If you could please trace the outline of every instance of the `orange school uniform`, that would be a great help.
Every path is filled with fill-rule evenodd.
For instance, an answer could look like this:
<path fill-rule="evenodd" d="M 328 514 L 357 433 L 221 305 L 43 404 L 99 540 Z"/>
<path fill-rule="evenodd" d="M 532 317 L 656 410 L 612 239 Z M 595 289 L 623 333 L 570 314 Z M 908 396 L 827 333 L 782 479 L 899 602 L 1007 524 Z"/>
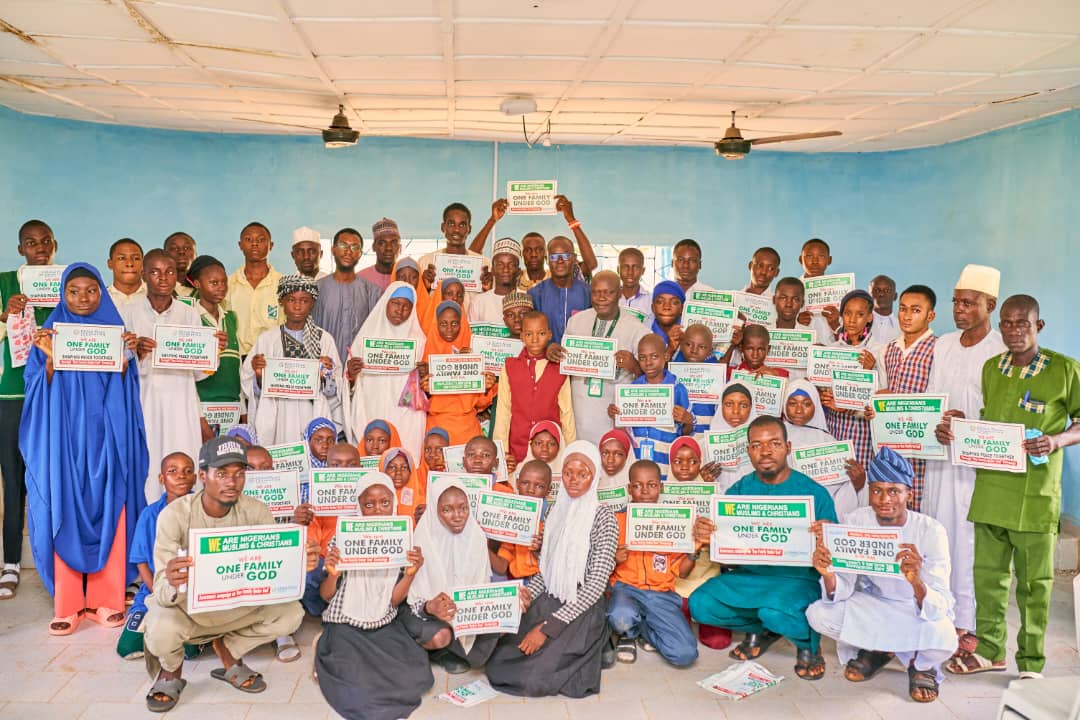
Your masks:
<path fill-rule="evenodd" d="M 504 542 L 500 545 L 497 555 L 501 558 L 507 560 L 509 564 L 507 573 L 511 579 L 523 579 L 531 577 L 539 572 L 538 557 L 527 545 L 517 545 Z M 539 532 L 543 532 L 543 521 L 539 526 Z"/>
<path fill-rule="evenodd" d="M 685 553 L 660 553 L 636 551 L 630 550 L 626 561 L 616 565 L 611 577 L 611 585 L 618 581 L 642 590 L 661 592 L 674 591 L 677 568 L 685 556 Z M 626 513 L 617 513 L 616 518 L 619 530 L 619 546 L 626 545 Z"/>

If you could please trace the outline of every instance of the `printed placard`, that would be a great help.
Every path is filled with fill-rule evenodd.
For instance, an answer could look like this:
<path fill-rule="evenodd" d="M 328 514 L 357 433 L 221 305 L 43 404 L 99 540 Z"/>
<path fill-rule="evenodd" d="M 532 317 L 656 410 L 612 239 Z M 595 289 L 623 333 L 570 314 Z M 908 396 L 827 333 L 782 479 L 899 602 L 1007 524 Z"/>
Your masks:
<path fill-rule="evenodd" d="M 774 326 L 778 315 L 771 295 L 760 295 L 744 292 L 734 293 L 736 300 L 736 308 L 744 317 L 746 323 L 767 326 Z"/>
<path fill-rule="evenodd" d="M 842 273 L 802 279 L 805 290 L 803 311 L 818 312 L 829 306 L 838 307 L 844 296 L 855 288 L 854 273 Z"/>
<path fill-rule="evenodd" d="M 471 350 L 483 357 L 484 364 L 483 372 L 498 376 L 502 370 L 508 358 L 518 357 L 524 347 L 522 341 L 515 338 L 477 335 L 474 332 L 471 342 Z"/>
<path fill-rule="evenodd" d="M 697 682 L 699 686 L 724 699 L 738 701 L 776 685 L 785 678 L 773 673 L 758 663 L 751 661 L 744 661 L 730 666 L 726 669 Z"/>
<path fill-rule="evenodd" d="M 706 443 L 705 450 L 707 462 L 713 462 L 722 468 L 729 469 L 735 468 L 748 461 L 747 447 L 748 443 L 748 424 L 738 428 L 717 432 L 710 431 L 706 433 Z"/>
<path fill-rule="evenodd" d="M 712 501 L 714 496 L 720 494 L 719 488 L 716 483 L 704 482 L 679 482 L 669 477 L 668 481 L 664 483 L 662 492 L 659 497 L 660 504 L 666 504 L 691 505 L 694 509 L 695 517 L 701 517 L 710 518 Z"/>
<path fill-rule="evenodd" d="M 817 385 L 830 385 L 832 381 L 832 374 L 834 370 L 842 370 L 859 371 L 863 370 L 860 360 L 863 349 L 849 349 L 812 346 L 809 352 L 806 379 Z"/>
<path fill-rule="evenodd" d="M 434 287 L 440 285 L 444 279 L 455 279 L 461 282 L 466 292 L 478 293 L 483 291 L 481 278 L 485 259 L 482 255 L 438 253 L 434 256 L 434 263 L 436 274 Z"/>
<path fill-rule="evenodd" d="M 406 555 L 412 548 L 412 518 L 397 516 L 338 516 L 335 543 L 339 550 L 341 558 L 338 568 L 345 570 L 356 570 L 379 569 L 410 566 Z"/>
<path fill-rule="evenodd" d="M 361 469 L 372 470 L 377 470 L 381 456 L 375 455 L 370 456 L 361 456 L 359 466 Z"/>
<path fill-rule="evenodd" d="M 477 498 L 476 519 L 485 535 L 489 539 L 527 546 L 531 545 L 533 537 L 538 534 L 543 499 L 497 492 L 480 491 Z"/>
<path fill-rule="evenodd" d="M 802 369 L 807 367 L 809 351 L 815 340 L 815 335 L 813 331 L 770 329 L 769 334 L 770 339 L 769 352 L 765 361 L 766 365 L 773 367 Z"/>
<path fill-rule="evenodd" d="M 122 371 L 125 347 L 123 339 L 124 327 L 119 325 L 98 325 L 71 323 L 54 323 L 55 334 L 53 340 L 54 366 L 55 370 L 117 372 Z"/>
<path fill-rule="evenodd" d="M 712 538 L 710 556 L 713 561 L 728 564 L 745 564 L 811 566 L 815 540 L 808 528 L 814 520 L 813 498 L 809 496 L 718 496 L 713 503 L 713 521 L 717 528 Z"/>
<path fill-rule="evenodd" d="M 451 597 L 457 609 L 451 622 L 456 637 L 488 634 L 517 633 L 521 617 L 519 593 L 521 584 L 517 581 L 454 588 Z"/>
<path fill-rule="evenodd" d="M 244 494 L 255 498 L 267 505 L 275 518 L 291 518 L 300 503 L 300 484 L 299 473 L 295 470 L 280 470 L 260 471 L 248 470 L 245 475 Z"/>
<path fill-rule="evenodd" d="M 608 506 L 614 512 L 624 512 L 628 505 L 629 499 L 627 486 L 613 486 L 615 487 L 601 488 L 598 491 L 598 498 L 601 504 Z"/>
<path fill-rule="evenodd" d="M 63 274 L 66 269 L 67 265 L 26 265 L 21 268 L 19 275 L 21 293 L 28 298 L 28 305 L 34 307 L 54 307 L 59 304 L 62 293 L 61 283 Z"/>
<path fill-rule="evenodd" d="M 711 290 L 693 290 L 690 294 L 688 301 L 695 303 L 703 303 L 735 308 L 736 294 L 732 292 Z"/>
<path fill-rule="evenodd" d="M 629 550 L 646 552 L 683 553 L 694 553 L 693 527 L 695 512 L 694 506 L 689 504 L 643 503 L 631 503 L 627 506 L 626 525 L 626 545 Z"/>
<path fill-rule="evenodd" d="M 824 545 L 831 555 L 831 566 L 836 572 L 887 577 L 901 576 L 900 563 L 896 560 L 902 540 L 900 530 L 896 528 L 870 527 L 859 527 L 827 523 L 822 525 Z"/>
<path fill-rule="evenodd" d="M 792 448 L 792 467 L 822 485 L 829 486 L 849 482 L 846 462 L 854 459 L 854 453 L 850 442 L 846 440 Z"/>
<path fill-rule="evenodd" d="M 156 324 L 153 331 L 154 339 L 157 345 L 152 351 L 152 364 L 153 368 L 199 370 L 213 373 L 218 368 L 218 340 L 214 333 L 218 332 L 214 327 L 160 324 Z"/>
<path fill-rule="evenodd" d="M 485 361 L 482 355 L 476 353 L 464 354 L 430 355 L 428 361 L 429 395 L 449 395 L 485 392 L 485 384 L 484 371 Z"/>
<path fill-rule="evenodd" d="M 193 564 L 189 571 L 187 606 L 189 614 L 251 606 L 260 606 L 295 601 L 302 597 L 306 578 L 306 528 L 300 525 L 287 524 L 189 530 L 189 552 L 193 558 Z"/>
<path fill-rule="evenodd" d="M 200 413 L 216 436 L 220 436 L 225 431 L 239 424 L 241 412 L 241 404 L 237 402 L 233 403 L 225 402 L 219 403 L 213 402 L 200 403 Z"/>
<path fill-rule="evenodd" d="M 613 338 L 607 339 L 582 336 L 564 335 L 562 341 L 564 356 L 560 363 L 560 373 L 566 376 L 588 377 L 614 380 L 617 372 L 615 356 L 618 349 L 618 341 Z"/>
<path fill-rule="evenodd" d="M 429 505 L 434 505 L 442 491 L 441 486 L 446 484 L 451 478 L 456 479 L 465 487 L 470 506 L 470 513 L 476 518 L 480 492 L 491 491 L 492 485 L 492 477 L 485 475 L 462 473 L 437 472 L 431 471 L 428 477 L 428 493 Z"/>
<path fill-rule="evenodd" d="M 784 407 L 784 390 L 786 383 L 784 378 L 771 375 L 757 375 L 752 372 L 735 370 L 732 374 L 732 381 L 738 381 L 747 385 L 751 391 L 757 413 L 779 417 Z"/>
<path fill-rule="evenodd" d="M 835 406 L 840 409 L 846 409 L 862 411 L 869 405 L 877 386 L 877 374 L 871 371 L 859 370 L 833 370 L 831 384 Z"/>
<path fill-rule="evenodd" d="M 948 395 L 920 394 L 876 394 L 871 403 L 875 414 L 871 421 L 871 431 L 875 452 L 886 446 L 903 456 L 910 458 L 947 459 L 947 448 L 937 442 L 935 430 L 948 406 Z"/>
<path fill-rule="evenodd" d="M 704 363 L 672 362 L 668 364 L 669 370 L 675 375 L 678 381 L 686 387 L 691 403 L 716 404 L 720 402 L 720 397 L 726 382 L 728 365 L 723 363 Z"/>
<path fill-rule="evenodd" d="M 474 340 L 478 337 L 505 338 L 511 338 L 511 332 L 503 323 L 492 323 L 478 322 L 476 323 L 470 323 L 470 330 Z"/>
<path fill-rule="evenodd" d="M 615 418 L 615 426 L 620 427 L 653 427 L 670 428 L 674 426 L 673 412 L 674 402 L 674 385 L 658 384 L 618 384 L 616 388 L 616 405 L 619 411 Z"/>
<path fill-rule="evenodd" d="M 296 471 L 302 479 L 306 479 L 310 472 L 310 459 L 308 446 L 302 442 L 297 442 L 267 446 L 267 450 L 273 461 L 274 469 L 278 471 Z"/>
<path fill-rule="evenodd" d="M 314 400 L 319 393 L 321 361 L 317 360 L 282 358 L 265 356 L 266 365 L 262 373 L 261 396 L 297 400 Z"/>
<path fill-rule="evenodd" d="M 416 366 L 416 339 L 394 339 L 364 338 L 362 350 L 363 373 L 376 375 L 383 374 L 401 374 L 410 372 Z"/>
<path fill-rule="evenodd" d="M 313 468 L 310 473 L 309 492 L 309 500 L 316 515 L 323 516 L 332 516 L 357 512 L 359 481 L 370 471 L 353 468 Z"/>
<path fill-rule="evenodd" d="M 34 336 L 38 328 L 35 317 L 35 310 L 27 305 L 21 313 L 9 313 L 6 325 L 7 333 L 6 344 L 12 368 L 25 367 L 34 345 Z M 56 343 L 54 338 L 54 349 Z"/>
<path fill-rule="evenodd" d="M 1027 455 L 1023 446 L 1025 439 L 1025 426 L 1020 424 L 981 421 L 958 418 L 953 418 L 950 423 L 953 435 L 952 446 L 952 464 L 957 465 L 990 470 L 1000 470 L 1016 473 L 1027 473 Z"/>
<path fill-rule="evenodd" d="M 507 212 L 511 215 L 556 215 L 556 201 L 555 196 L 558 192 L 556 180 L 533 180 L 529 181 L 508 181 L 506 198 L 508 202 Z"/>
<path fill-rule="evenodd" d="M 740 324 L 735 308 L 704 303 L 688 302 L 683 306 L 681 325 L 684 329 L 692 324 L 702 324 L 709 328 L 713 335 L 714 345 L 731 342 L 734 328 Z"/>

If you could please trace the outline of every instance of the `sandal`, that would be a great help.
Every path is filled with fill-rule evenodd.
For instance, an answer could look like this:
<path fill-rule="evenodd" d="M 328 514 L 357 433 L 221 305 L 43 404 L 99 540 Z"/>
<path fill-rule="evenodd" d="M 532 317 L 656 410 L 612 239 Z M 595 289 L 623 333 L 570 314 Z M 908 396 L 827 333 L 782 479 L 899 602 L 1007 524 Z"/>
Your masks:
<path fill-rule="evenodd" d="M 623 636 L 618 639 L 616 646 L 616 657 L 619 662 L 628 664 L 636 662 L 637 657 L 637 646 L 634 640 L 627 637 Z"/>
<path fill-rule="evenodd" d="M 782 635 L 768 631 L 760 633 L 747 633 L 744 639 L 729 652 L 729 657 L 740 661 L 755 660 L 766 652 L 770 646 L 780 639 Z"/>
<path fill-rule="evenodd" d="M 266 690 L 267 686 L 261 674 L 244 665 L 241 661 L 237 661 L 233 666 L 227 669 L 223 668 L 216 668 L 211 671 L 211 677 L 228 683 L 238 690 L 248 693 L 260 693 Z"/>
<path fill-rule="evenodd" d="M 167 679 L 158 678 L 150 689 L 146 697 L 147 710 L 156 713 L 164 713 L 174 708 L 177 704 L 181 693 L 186 686 L 187 681 L 181 678 Z M 165 696 L 166 700 L 158 699 L 158 695 Z"/>
<path fill-rule="evenodd" d="M 77 629 L 83 618 L 85 613 L 84 609 L 72 615 L 64 617 L 54 617 L 49 626 L 49 634 L 55 636 L 65 636 L 70 635 Z"/>
<path fill-rule="evenodd" d="M 908 667 L 909 681 L 909 694 L 912 700 L 921 703 L 927 703 L 932 702 L 938 698 L 939 685 L 934 670 L 919 671 L 912 665 Z"/>
<path fill-rule="evenodd" d="M 276 651 L 276 657 L 278 661 L 286 663 L 294 662 L 301 657 L 301 653 L 300 649 L 292 636 L 282 636 L 275 641 Z"/>
<path fill-rule="evenodd" d="M 967 675 L 988 672 L 1001 672 L 1006 670 L 1006 664 L 1004 660 L 994 662 L 980 655 L 976 651 L 966 655 L 952 658 L 945 664 L 945 670 L 952 674 L 959 675 Z"/>
<path fill-rule="evenodd" d="M 859 650 L 857 656 L 846 664 L 844 675 L 845 679 L 851 682 L 865 682 L 873 677 L 891 662 L 895 655 L 892 653 L 863 650 Z"/>
<path fill-rule="evenodd" d="M 812 681 L 820 680 L 824 676 L 826 667 L 824 658 L 818 653 L 814 653 L 808 649 L 800 648 L 797 652 L 797 660 L 794 669 L 797 676 L 802 679 Z"/>
<path fill-rule="evenodd" d="M 637 640 L 638 647 L 642 650 L 646 652 L 653 653 L 657 652 L 657 648 L 642 637 Z"/>
<path fill-rule="evenodd" d="M 137 594 L 140 588 L 140 583 L 137 582 L 133 582 L 126 587 L 125 594 L 125 602 L 126 606 L 132 605 Z"/>
<path fill-rule="evenodd" d="M 124 624 L 125 618 L 125 613 L 108 608 L 102 607 L 97 608 L 87 608 L 85 611 L 86 616 L 90 619 L 105 627 L 117 627 Z"/>
<path fill-rule="evenodd" d="M 4 568 L 0 575 L 0 600 L 10 600 L 15 598 L 20 578 L 19 569 L 10 567 Z"/>

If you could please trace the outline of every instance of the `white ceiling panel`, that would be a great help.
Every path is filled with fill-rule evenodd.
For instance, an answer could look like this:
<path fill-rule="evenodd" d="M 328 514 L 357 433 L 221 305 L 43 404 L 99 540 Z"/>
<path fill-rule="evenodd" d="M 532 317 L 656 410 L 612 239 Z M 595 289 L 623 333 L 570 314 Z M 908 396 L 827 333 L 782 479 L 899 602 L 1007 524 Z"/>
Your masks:
<path fill-rule="evenodd" d="M 372 134 L 521 141 L 520 117 L 505 117 L 497 108 L 508 95 L 532 95 L 539 109 L 525 119 L 532 136 L 551 118 L 554 142 L 687 145 L 721 135 L 733 108 L 748 137 L 836 129 L 845 135 L 767 148 L 788 151 L 878 151 L 943 143 L 1080 106 L 1080 2 L 1073 0 L 906 0 L 900 3 L 859 0 L 763 0 L 741 3 L 696 0 L 129 0 L 133 13 L 119 0 L 0 0 L 0 19 L 13 30 L 0 34 L 0 97 L 0 104 L 28 113 L 156 127 L 250 133 L 311 133 L 292 126 L 325 127 L 341 98 L 346 98 L 359 127 Z"/>

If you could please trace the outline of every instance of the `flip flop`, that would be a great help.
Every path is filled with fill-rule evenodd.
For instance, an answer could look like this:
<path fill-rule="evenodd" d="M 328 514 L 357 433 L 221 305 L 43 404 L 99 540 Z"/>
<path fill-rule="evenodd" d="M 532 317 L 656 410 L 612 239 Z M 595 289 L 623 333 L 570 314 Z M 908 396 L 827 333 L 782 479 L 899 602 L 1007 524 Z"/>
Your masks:
<path fill-rule="evenodd" d="M 616 644 L 616 658 L 619 663 L 634 663 L 637 658 L 637 646 L 634 640 L 626 637 L 620 637 Z"/>
<path fill-rule="evenodd" d="M 768 631 L 760 633 L 747 633 L 743 641 L 729 652 L 729 657 L 738 661 L 755 660 L 765 653 L 772 644 L 781 639 L 781 635 Z"/>
<path fill-rule="evenodd" d="M 969 675 L 987 672 L 1002 672 L 1006 670 L 1006 662 L 1002 661 L 996 663 L 975 652 L 963 656 L 951 658 L 943 667 L 947 672 L 957 675 Z"/>
<path fill-rule="evenodd" d="M 244 665 L 241 661 L 237 661 L 234 665 L 227 670 L 223 668 L 216 668 L 211 671 L 211 677 L 226 682 L 242 692 L 254 694 L 260 693 L 266 690 L 267 686 L 261 674 Z"/>
<path fill-rule="evenodd" d="M 824 658 L 818 653 L 813 653 L 808 649 L 802 648 L 797 651 L 797 660 L 794 669 L 797 676 L 802 679 L 810 681 L 817 681 L 824 677 L 826 667 Z"/>
<path fill-rule="evenodd" d="M 54 617 L 49 626 L 49 634 L 55 636 L 65 636 L 70 635 L 77 629 L 83 618 L 85 613 L 84 609 L 72 615 L 64 617 Z M 67 624 L 67 628 L 58 628 L 55 626 Z"/>
<path fill-rule="evenodd" d="M 181 693 L 186 686 L 187 681 L 181 678 L 167 680 L 159 678 L 152 686 L 146 697 L 147 710 L 156 713 L 164 713 L 174 708 L 177 704 Z M 166 696 L 167 700 L 160 700 L 154 696 L 159 694 Z"/>

